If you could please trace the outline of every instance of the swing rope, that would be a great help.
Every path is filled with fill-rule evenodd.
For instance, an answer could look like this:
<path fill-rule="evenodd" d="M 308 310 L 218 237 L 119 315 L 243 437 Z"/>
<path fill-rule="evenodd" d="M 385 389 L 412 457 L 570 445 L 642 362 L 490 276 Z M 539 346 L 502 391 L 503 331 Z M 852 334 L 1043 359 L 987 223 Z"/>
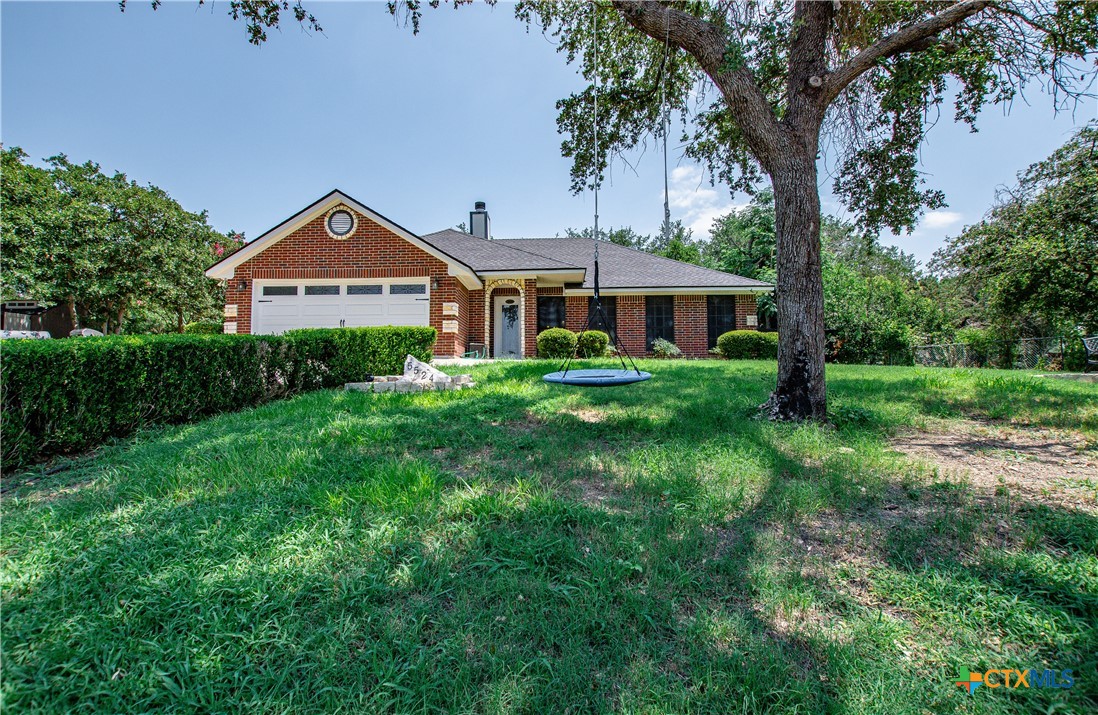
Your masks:
<path fill-rule="evenodd" d="M 598 25 L 597 2 L 592 2 L 593 92 L 593 122 L 594 170 L 593 192 L 594 198 L 594 256 L 593 305 L 589 308 L 583 330 L 580 335 L 587 332 L 590 327 L 593 316 L 601 316 L 601 325 L 607 329 L 613 344 L 618 350 L 617 354 L 623 371 L 635 372 L 638 377 L 642 374 L 618 334 L 616 324 L 612 325 L 601 301 L 599 267 L 599 250 L 600 240 L 598 203 L 600 180 L 599 153 L 599 124 L 598 103 L 599 87 L 598 44 L 597 39 Z M 566 377 L 573 362 L 579 354 L 579 340 L 571 356 L 562 364 L 560 372 Z M 626 358 L 630 363 L 626 366 Z"/>

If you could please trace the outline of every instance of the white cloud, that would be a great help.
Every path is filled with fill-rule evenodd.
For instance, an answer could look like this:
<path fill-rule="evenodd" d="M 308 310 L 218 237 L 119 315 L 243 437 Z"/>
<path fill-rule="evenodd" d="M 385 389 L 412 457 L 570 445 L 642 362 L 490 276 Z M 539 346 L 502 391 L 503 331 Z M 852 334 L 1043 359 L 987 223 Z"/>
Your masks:
<path fill-rule="evenodd" d="M 929 212 L 925 215 L 920 223 L 919 228 L 934 230 L 940 230 L 949 228 L 961 223 L 963 216 L 960 212 L 935 210 Z"/>
<path fill-rule="evenodd" d="M 669 188 L 669 202 L 673 220 L 681 220 L 684 226 L 692 231 L 694 238 L 709 238 L 714 219 L 747 204 L 736 204 L 732 202 L 726 189 L 710 185 L 707 177 L 699 166 L 695 165 L 678 166 L 670 173 Z"/>

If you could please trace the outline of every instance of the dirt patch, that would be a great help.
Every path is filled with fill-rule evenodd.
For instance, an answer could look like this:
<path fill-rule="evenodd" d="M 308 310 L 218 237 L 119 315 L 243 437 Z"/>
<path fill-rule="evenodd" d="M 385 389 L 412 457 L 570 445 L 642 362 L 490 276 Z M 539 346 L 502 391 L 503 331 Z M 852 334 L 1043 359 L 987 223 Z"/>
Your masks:
<path fill-rule="evenodd" d="M 542 430 L 545 426 L 545 422 L 542 418 L 527 412 L 521 419 L 511 420 L 502 422 L 498 421 L 494 421 L 489 424 L 494 427 L 499 427 L 505 430 L 512 435 L 533 433 Z"/>
<path fill-rule="evenodd" d="M 563 410 L 563 414 L 569 414 L 584 422 L 592 424 L 599 423 L 605 420 L 607 416 L 605 412 L 585 407 L 570 408 L 572 409 Z"/>
<path fill-rule="evenodd" d="M 447 448 L 436 448 L 432 450 L 433 456 L 443 469 L 452 473 L 462 479 L 467 480 L 475 478 L 484 466 L 496 462 L 493 458 L 493 448 L 486 446 L 470 452 L 452 450 Z"/>
<path fill-rule="evenodd" d="M 999 427 L 971 421 L 959 425 L 951 423 L 949 431 L 918 432 L 902 435 L 893 440 L 893 447 L 910 457 L 934 464 L 940 477 L 965 479 L 983 498 L 1004 493 L 1053 506 L 1098 512 L 1098 448 L 1079 435 L 1029 427 Z"/>
<path fill-rule="evenodd" d="M 599 477 L 576 479 L 571 482 L 572 487 L 576 490 L 579 500 L 589 506 L 611 513 L 621 513 L 622 509 L 615 505 L 620 501 L 621 497 L 611 485 Z"/>

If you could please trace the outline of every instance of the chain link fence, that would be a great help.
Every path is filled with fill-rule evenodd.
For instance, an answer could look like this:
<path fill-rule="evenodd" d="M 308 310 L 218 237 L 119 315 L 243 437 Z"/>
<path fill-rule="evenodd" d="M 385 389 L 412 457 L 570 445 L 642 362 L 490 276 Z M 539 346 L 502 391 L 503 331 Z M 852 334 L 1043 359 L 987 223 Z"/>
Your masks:
<path fill-rule="evenodd" d="M 1082 355 L 1082 344 L 1080 338 L 1073 336 L 1050 336 L 997 342 L 979 346 L 969 343 L 957 343 L 930 345 L 915 348 L 915 364 L 920 366 L 973 368 L 982 367 L 1005 369 L 1049 370 L 1079 369 L 1075 364 Z"/>

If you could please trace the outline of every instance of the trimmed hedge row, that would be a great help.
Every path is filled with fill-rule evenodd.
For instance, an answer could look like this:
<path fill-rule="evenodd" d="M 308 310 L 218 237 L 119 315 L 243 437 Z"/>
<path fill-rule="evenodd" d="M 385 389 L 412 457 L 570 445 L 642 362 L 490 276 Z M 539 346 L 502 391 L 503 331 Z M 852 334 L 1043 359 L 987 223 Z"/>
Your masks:
<path fill-rule="evenodd" d="M 371 328 L 305 329 L 289 331 L 284 336 L 294 344 L 298 370 L 297 387 L 305 390 L 341 386 L 346 383 L 362 381 L 368 375 L 398 374 L 402 372 L 406 356 L 410 354 L 424 362 L 430 361 L 437 333 L 432 327 L 377 327 Z"/>
<path fill-rule="evenodd" d="M 778 351 L 778 334 L 771 332 L 762 332 L 751 330 L 733 330 L 720 335 L 717 340 L 717 349 L 726 359 L 776 359 Z"/>
<path fill-rule="evenodd" d="M 242 409 L 304 391 L 363 379 L 368 374 L 398 373 L 407 354 L 429 360 L 436 335 L 433 328 L 385 328 L 295 331 L 285 336 L 208 335 L 115 336 L 45 341 L 4 340 L 0 376 L 0 462 L 5 470 L 25 465 L 40 457 L 91 448 L 112 437 L 123 437 L 146 425 L 184 422 L 215 413 Z"/>

